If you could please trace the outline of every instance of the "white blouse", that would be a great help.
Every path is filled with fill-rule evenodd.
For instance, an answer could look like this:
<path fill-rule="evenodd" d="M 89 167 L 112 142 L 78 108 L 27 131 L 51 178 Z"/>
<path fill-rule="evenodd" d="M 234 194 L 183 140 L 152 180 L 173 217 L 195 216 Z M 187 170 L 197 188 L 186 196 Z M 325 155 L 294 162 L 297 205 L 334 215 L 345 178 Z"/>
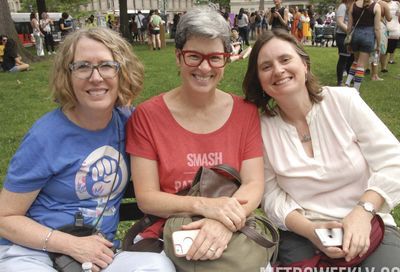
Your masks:
<path fill-rule="evenodd" d="M 308 157 L 304 150 L 297 133 L 295 127 L 283 121 L 279 114 L 274 117 L 262 116 L 261 121 L 263 142 L 264 140 L 265 176 L 266 185 L 262 205 L 267 214 L 279 228 L 286 230 L 285 221 L 286 216 L 293 210 L 297 210 L 305 215 L 309 220 L 341 220 L 351 211 L 366 190 L 373 190 L 382 196 L 385 202 L 379 211 L 386 225 L 395 225 L 394 219 L 389 213 L 400 201 L 400 143 L 390 131 L 361 98 L 355 89 L 340 87 L 324 87 L 323 92 L 324 99 L 319 103 L 314 105 L 306 117 L 311 135 L 314 158 Z"/>

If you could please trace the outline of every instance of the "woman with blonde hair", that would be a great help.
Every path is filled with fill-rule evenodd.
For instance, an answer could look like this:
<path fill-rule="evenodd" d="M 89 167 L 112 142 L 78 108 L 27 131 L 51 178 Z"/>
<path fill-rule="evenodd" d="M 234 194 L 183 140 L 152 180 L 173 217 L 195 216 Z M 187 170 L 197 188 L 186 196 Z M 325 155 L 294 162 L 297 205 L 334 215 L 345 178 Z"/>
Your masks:
<path fill-rule="evenodd" d="M 133 53 L 129 44 L 115 32 L 106 28 L 90 28 L 77 31 L 68 35 L 62 43 L 54 60 L 53 73 L 50 80 L 54 98 L 59 107 L 40 118 L 27 133 L 11 161 L 0 196 L 0 271 L 38 271 L 53 272 L 57 271 L 49 253 L 59 253 L 67 255 L 80 263 L 91 262 L 93 272 L 134 271 L 175 271 L 173 265 L 166 257 L 159 254 L 138 252 L 123 252 L 115 255 L 113 249 L 115 235 L 119 220 L 119 207 L 126 185 L 129 181 L 128 160 L 125 151 L 125 124 L 131 113 L 130 103 L 141 91 L 144 77 L 143 66 Z M 75 236 L 58 230 L 61 226 L 83 224 L 96 230 L 92 235 L 83 237 Z"/>

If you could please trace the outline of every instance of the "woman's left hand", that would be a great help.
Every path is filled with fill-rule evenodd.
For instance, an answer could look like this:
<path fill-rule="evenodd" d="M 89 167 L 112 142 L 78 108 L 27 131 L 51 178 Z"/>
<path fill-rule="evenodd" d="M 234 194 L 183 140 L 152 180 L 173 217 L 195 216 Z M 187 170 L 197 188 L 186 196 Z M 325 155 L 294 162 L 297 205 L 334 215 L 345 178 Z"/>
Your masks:
<path fill-rule="evenodd" d="M 200 231 L 186 255 L 186 260 L 214 260 L 220 258 L 223 252 L 226 248 L 233 234 L 227 227 L 218 221 L 213 219 L 204 218 L 198 221 L 193 222 L 187 225 L 182 226 L 182 229 L 185 230 L 200 229 Z"/>
<path fill-rule="evenodd" d="M 361 206 L 356 206 L 343 220 L 343 227 L 344 231 L 343 244 L 342 248 L 346 255 L 345 257 L 346 261 L 350 261 L 357 256 L 362 256 L 368 251 L 370 244 L 371 220 L 373 216 L 369 213 L 364 210 Z"/>

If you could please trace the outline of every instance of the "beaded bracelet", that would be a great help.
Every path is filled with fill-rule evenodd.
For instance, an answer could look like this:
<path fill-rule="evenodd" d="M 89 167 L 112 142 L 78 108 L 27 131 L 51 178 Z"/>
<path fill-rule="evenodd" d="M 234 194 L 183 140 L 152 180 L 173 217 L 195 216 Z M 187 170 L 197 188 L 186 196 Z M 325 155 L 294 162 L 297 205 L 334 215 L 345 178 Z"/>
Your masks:
<path fill-rule="evenodd" d="M 51 229 L 48 233 L 44 241 L 42 251 L 46 252 L 47 250 L 47 244 L 50 238 L 53 233 L 54 229 Z"/>

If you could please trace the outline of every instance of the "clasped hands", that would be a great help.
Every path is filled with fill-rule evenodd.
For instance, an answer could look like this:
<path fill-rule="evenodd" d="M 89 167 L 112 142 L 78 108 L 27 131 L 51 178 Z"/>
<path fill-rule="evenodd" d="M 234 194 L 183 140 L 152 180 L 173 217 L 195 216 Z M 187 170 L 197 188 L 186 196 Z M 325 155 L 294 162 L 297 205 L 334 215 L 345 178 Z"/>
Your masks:
<path fill-rule="evenodd" d="M 186 255 L 186 260 L 214 260 L 220 258 L 227 246 L 234 232 L 238 231 L 245 225 L 246 219 L 246 212 L 242 205 L 246 204 L 248 200 L 239 200 L 233 197 L 221 197 L 217 198 L 202 198 L 201 207 L 200 206 L 201 215 L 206 218 L 196 221 L 182 227 L 183 230 L 201 229 L 200 231 Z"/>

